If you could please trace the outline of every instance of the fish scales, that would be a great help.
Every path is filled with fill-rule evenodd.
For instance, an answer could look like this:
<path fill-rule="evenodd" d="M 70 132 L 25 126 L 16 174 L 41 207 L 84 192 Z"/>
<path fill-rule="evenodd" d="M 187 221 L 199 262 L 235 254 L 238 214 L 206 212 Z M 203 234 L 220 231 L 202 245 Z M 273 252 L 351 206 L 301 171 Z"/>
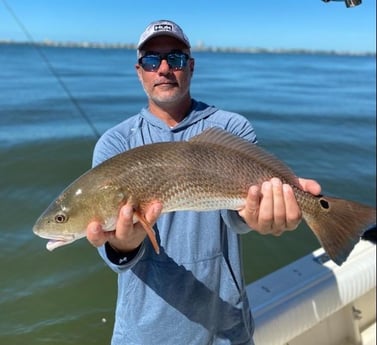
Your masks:
<path fill-rule="evenodd" d="M 203 211 L 221 209 L 238 210 L 244 206 L 248 190 L 251 185 L 259 185 L 275 176 L 292 186 L 305 220 L 329 255 L 336 263 L 341 264 L 346 258 L 365 230 L 376 223 L 376 212 L 374 208 L 351 201 L 323 196 L 314 196 L 300 189 L 295 175 L 289 167 L 275 157 L 258 146 L 218 128 L 212 128 L 188 141 L 155 143 L 135 148 L 113 157 L 85 173 L 64 190 L 60 196 L 50 205 L 37 221 L 33 229 L 37 235 L 57 241 L 50 248 L 72 242 L 78 238 L 85 236 L 85 230 L 89 222 L 94 219 L 100 221 L 106 230 L 113 230 L 120 207 L 128 201 L 132 201 L 139 217 L 157 251 L 158 245 L 151 229 L 143 217 L 143 211 L 147 205 L 155 201 L 160 201 L 163 205 L 162 213 L 185 210 Z"/>
<path fill-rule="evenodd" d="M 115 184 L 127 185 L 139 202 L 147 202 L 153 199 L 164 201 L 164 210 L 177 210 L 176 204 L 182 202 L 186 205 L 192 202 L 192 209 L 201 210 L 203 205 L 198 204 L 198 198 L 208 199 L 205 204 L 210 205 L 213 198 L 220 199 L 245 199 L 250 184 L 260 184 L 264 181 L 274 176 L 278 176 L 285 181 L 293 181 L 293 172 L 288 176 L 284 176 L 276 169 L 267 169 L 253 160 L 251 155 L 246 152 L 242 152 L 214 143 L 204 145 L 200 142 L 178 142 L 173 145 L 169 143 L 159 143 L 138 148 L 132 150 L 132 155 L 117 157 L 116 165 L 119 169 L 110 173 L 110 175 L 117 176 Z M 133 165 L 131 169 L 121 168 Z M 112 166 L 111 162 L 105 168 Z"/>

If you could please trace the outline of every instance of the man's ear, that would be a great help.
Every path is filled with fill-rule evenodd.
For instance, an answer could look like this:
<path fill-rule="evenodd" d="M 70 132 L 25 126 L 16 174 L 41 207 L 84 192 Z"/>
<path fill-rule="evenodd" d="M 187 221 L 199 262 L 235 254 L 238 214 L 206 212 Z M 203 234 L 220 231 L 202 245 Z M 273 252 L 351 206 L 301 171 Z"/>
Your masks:
<path fill-rule="evenodd" d="M 190 70 L 192 74 L 193 74 L 195 66 L 195 59 L 193 58 L 191 58 L 189 64 Z"/>
<path fill-rule="evenodd" d="M 140 65 L 138 64 L 136 64 L 135 67 L 138 78 L 141 83 L 142 81 L 141 73 L 142 73 L 141 69 L 142 69 Z"/>

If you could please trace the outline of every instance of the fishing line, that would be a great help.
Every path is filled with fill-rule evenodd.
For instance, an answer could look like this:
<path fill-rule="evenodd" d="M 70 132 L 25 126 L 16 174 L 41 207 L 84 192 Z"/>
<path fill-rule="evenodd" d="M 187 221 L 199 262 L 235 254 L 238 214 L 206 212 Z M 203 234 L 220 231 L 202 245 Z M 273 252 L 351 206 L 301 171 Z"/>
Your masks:
<path fill-rule="evenodd" d="M 16 22 L 27 38 L 30 43 L 40 56 L 48 68 L 50 72 L 55 78 L 58 82 L 67 95 L 69 99 L 76 108 L 81 116 L 87 123 L 91 129 L 94 135 L 98 138 L 100 137 L 100 134 L 93 123 L 90 118 L 85 112 L 78 102 L 72 94 L 67 86 L 55 69 L 44 52 L 35 42 L 32 36 L 25 26 L 17 16 L 9 5 L 6 0 L 2 0 L 4 5 L 10 14 Z"/>

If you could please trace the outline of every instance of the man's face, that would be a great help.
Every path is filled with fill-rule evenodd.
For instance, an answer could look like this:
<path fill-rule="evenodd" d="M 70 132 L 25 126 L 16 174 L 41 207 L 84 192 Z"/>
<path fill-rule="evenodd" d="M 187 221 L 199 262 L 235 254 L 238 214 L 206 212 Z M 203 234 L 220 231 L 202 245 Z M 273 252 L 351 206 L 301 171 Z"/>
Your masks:
<path fill-rule="evenodd" d="M 194 60 L 190 57 L 186 66 L 179 70 L 172 69 L 166 60 L 162 60 L 160 66 L 154 71 L 146 71 L 138 63 L 136 67 L 139 79 L 150 101 L 151 101 L 158 105 L 178 103 L 190 96 L 189 91 L 191 79 L 194 67 Z M 185 53 L 189 55 L 190 53 L 189 49 L 181 42 L 173 37 L 165 36 L 160 36 L 151 39 L 144 45 L 141 52 L 143 57 L 148 52 L 163 54 L 178 51 Z"/>

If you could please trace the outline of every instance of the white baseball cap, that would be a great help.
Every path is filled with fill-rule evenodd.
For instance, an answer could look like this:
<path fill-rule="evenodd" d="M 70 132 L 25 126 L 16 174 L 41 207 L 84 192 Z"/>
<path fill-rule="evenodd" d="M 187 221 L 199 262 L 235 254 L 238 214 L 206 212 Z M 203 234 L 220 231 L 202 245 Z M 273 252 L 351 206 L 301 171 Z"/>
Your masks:
<path fill-rule="evenodd" d="M 175 38 L 185 44 L 189 49 L 191 46 L 189 40 L 179 25 L 178 25 L 172 21 L 168 20 L 160 20 L 150 23 L 141 35 L 137 47 L 138 52 L 147 41 L 154 37 L 161 36 L 170 36 Z"/>

